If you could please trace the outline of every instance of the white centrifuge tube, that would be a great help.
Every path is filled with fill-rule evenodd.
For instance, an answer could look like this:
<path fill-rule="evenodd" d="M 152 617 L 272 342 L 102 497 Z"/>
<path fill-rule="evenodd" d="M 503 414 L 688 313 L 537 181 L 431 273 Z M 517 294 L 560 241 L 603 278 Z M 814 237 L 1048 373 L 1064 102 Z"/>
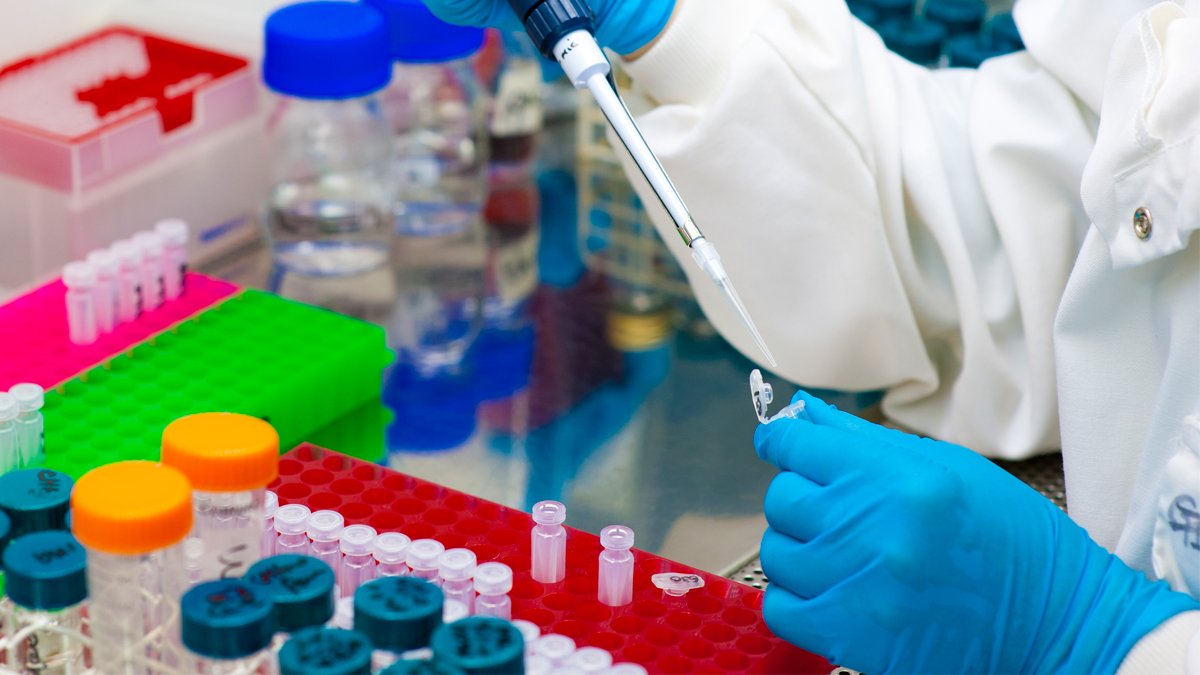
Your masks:
<path fill-rule="evenodd" d="M 15 421 L 18 414 L 18 405 L 15 399 L 10 393 L 0 392 L 0 475 L 17 468 L 20 463 L 16 425 Z"/>
<path fill-rule="evenodd" d="M 562 665 L 566 660 L 576 650 L 576 642 L 571 638 L 562 634 L 550 633 L 539 637 L 534 641 L 532 653 L 545 658 L 555 665 Z"/>
<path fill-rule="evenodd" d="M 151 311 L 158 308 L 162 304 L 163 296 L 164 277 L 163 264 L 163 242 L 161 236 L 153 232 L 144 231 L 137 234 L 133 237 L 132 242 L 139 252 L 141 257 L 139 270 L 144 311 Z"/>
<path fill-rule="evenodd" d="M 488 562 L 479 565 L 475 571 L 474 588 L 478 595 L 475 601 L 475 616 L 488 616 L 510 621 L 512 608 L 511 600 L 508 595 L 513 585 L 513 571 L 508 565 L 497 562 Z"/>
<path fill-rule="evenodd" d="M 475 553 L 465 548 L 448 549 L 438 557 L 438 568 L 441 585 L 446 602 L 455 601 L 462 603 L 466 608 L 468 615 L 473 613 L 475 601 L 475 591 L 472 579 L 476 571 L 477 561 Z"/>
<path fill-rule="evenodd" d="M 311 513 L 308 507 L 300 504 L 290 504 L 279 507 L 276 511 L 273 524 L 277 535 L 274 548 L 274 554 L 292 554 L 309 555 L 310 541 L 306 532 L 308 519 Z"/>
<path fill-rule="evenodd" d="M 541 637 L 541 630 L 538 625 L 526 620 L 518 619 L 510 621 L 521 633 L 525 646 L 525 651 L 528 656 L 534 654 L 534 645 L 537 639 Z"/>
<path fill-rule="evenodd" d="M 180 219 L 173 218 L 160 221 L 155 225 L 155 232 L 162 237 L 163 245 L 164 296 L 167 301 L 175 300 L 182 294 L 185 288 L 185 277 L 187 269 L 187 247 L 189 236 L 189 229 L 186 222 Z"/>
<path fill-rule="evenodd" d="M 275 539 L 277 535 L 274 528 L 274 516 L 279 507 L 277 494 L 269 489 L 264 492 L 264 520 L 260 553 L 263 558 L 269 557 L 275 554 Z"/>
<path fill-rule="evenodd" d="M 599 537 L 604 549 L 599 556 L 598 577 L 598 598 L 601 603 L 611 606 L 622 606 L 632 602 L 633 587 L 634 557 L 631 551 L 634 541 L 634 532 L 628 527 L 621 525 L 614 525 L 603 528 Z"/>
<path fill-rule="evenodd" d="M 310 515 L 307 522 L 307 535 L 311 542 L 309 554 L 323 561 L 334 570 L 338 570 L 341 556 L 338 539 L 344 527 L 344 518 L 340 513 L 330 510 L 319 510 Z"/>
<path fill-rule="evenodd" d="M 406 562 L 406 551 L 412 540 L 407 536 L 397 532 L 389 532 L 378 535 L 373 544 L 373 556 L 377 563 L 377 577 L 398 576 L 407 576 L 410 570 Z"/>
<path fill-rule="evenodd" d="M 566 506 L 560 502 L 547 500 L 536 503 L 531 511 L 535 525 L 531 532 L 531 575 L 534 580 L 543 583 L 559 583 L 565 578 L 566 530 L 562 525 L 566 517 Z"/>
<path fill-rule="evenodd" d="M 41 410 L 44 403 L 44 389 L 39 385 L 32 383 L 20 383 L 10 388 L 9 392 L 17 403 L 18 411 L 15 425 L 20 468 L 40 466 L 44 459 L 44 422 Z"/>
<path fill-rule="evenodd" d="M 141 256 L 137 247 L 131 242 L 127 240 L 122 240 L 113 244 L 110 250 L 118 260 L 119 268 L 117 279 L 117 322 L 127 322 L 136 319 L 142 311 L 142 305 L 140 283 L 140 272 Z"/>
<path fill-rule="evenodd" d="M 411 570 L 411 576 L 428 580 L 436 585 L 440 584 L 438 560 L 445 550 L 444 545 L 433 539 L 420 539 L 411 542 L 406 551 L 406 561 Z"/>
<path fill-rule="evenodd" d="M 585 673 L 594 673 L 603 672 L 613 664 L 613 657 L 608 651 L 595 647 L 580 647 L 566 659 L 564 665 L 569 668 L 574 668 Z"/>
<path fill-rule="evenodd" d="M 370 526 L 358 524 L 345 527 L 340 533 L 339 544 L 341 555 L 340 565 L 337 569 L 337 581 L 339 592 L 342 597 L 352 597 L 359 586 L 375 578 L 376 562 L 372 555 L 372 546 L 377 536 L 376 530 Z"/>
<path fill-rule="evenodd" d="M 100 333 L 105 334 L 112 332 L 116 324 L 117 314 L 117 279 L 120 267 L 116 256 L 109 250 L 102 249 L 92 251 L 85 260 L 95 268 L 97 279 L 95 295 L 96 299 L 96 311 L 97 323 Z"/>
<path fill-rule="evenodd" d="M 71 262 L 64 266 L 61 279 L 66 287 L 65 300 L 69 340 L 75 345 L 88 345 L 94 343 L 98 336 L 96 300 L 96 270 L 90 265 L 83 262 Z"/>

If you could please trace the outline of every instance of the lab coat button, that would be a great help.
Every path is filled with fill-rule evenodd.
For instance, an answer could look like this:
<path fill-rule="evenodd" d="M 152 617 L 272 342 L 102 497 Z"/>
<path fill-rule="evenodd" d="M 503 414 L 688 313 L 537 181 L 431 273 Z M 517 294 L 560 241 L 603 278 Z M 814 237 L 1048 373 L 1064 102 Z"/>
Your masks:
<path fill-rule="evenodd" d="M 1148 209 L 1144 207 L 1138 207 L 1135 211 L 1133 217 L 1133 225 L 1134 231 L 1137 237 L 1142 240 L 1146 240 L 1151 237 L 1153 229 L 1153 223 L 1152 216 Z"/>

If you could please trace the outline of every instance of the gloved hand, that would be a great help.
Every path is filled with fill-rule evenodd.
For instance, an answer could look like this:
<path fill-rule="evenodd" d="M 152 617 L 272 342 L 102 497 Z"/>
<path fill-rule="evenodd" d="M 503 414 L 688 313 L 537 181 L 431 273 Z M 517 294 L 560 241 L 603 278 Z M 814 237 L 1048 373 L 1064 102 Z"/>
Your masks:
<path fill-rule="evenodd" d="M 1114 672 L 1136 641 L 1178 612 L 1200 608 L 1200 603 L 1134 571 L 1089 538 L 1086 532 L 1048 500 L 988 460 L 963 447 L 910 435 L 862 421 L 801 392 L 809 419 L 782 419 L 756 429 L 755 446 L 759 456 L 782 469 L 766 493 L 765 510 L 769 525 L 762 542 L 762 565 L 771 583 L 764 601 L 764 620 L 777 635 L 838 664 L 871 673 L 921 673 Z"/>
<path fill-rule="evenodd" d="M 631 54 L 653 41 L 665 27 L 674 9 L 675 0 L 587 0 L 596 17 L 596 38 L 599 44 L 623 55 Z M 507 0 L 423 0 L 431 11 L 445 21 L 456 24 L 495 27 L 505 31 L 524 30 Z"/>

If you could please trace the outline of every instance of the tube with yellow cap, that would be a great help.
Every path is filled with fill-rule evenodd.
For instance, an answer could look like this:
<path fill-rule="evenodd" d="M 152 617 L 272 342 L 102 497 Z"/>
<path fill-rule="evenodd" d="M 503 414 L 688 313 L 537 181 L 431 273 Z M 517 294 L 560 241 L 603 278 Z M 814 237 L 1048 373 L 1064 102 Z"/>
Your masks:
<path fill-rule="evenodd" d="M 256 417 L 233 413 L 201 413 L 179 418 L 167 426 L 163 434 L 161 459 L 163 464 L 175 467 L 188 477 L 193 489 L 192 498 L 195 515 L 194 528 L 185 545 L 190 584 L 222 578 L 241 578 L 251 566 L 262 557 L 261 544 L 266 488 L 278 475 L 279 436 L 270 424 Z"/>
<path fill-rule="evenodd" d="M 87 576 L 94 670 L 99 673 L 161 672 L 179 663 L 179 600 L 185 588 L 182 543 L 192 528 L 191 484 L 178 469 L 147 461 L 127 461 L 102 466 L 84 475 L 75 485 L 71 498 L 73 534 L 87 550 Z"/>

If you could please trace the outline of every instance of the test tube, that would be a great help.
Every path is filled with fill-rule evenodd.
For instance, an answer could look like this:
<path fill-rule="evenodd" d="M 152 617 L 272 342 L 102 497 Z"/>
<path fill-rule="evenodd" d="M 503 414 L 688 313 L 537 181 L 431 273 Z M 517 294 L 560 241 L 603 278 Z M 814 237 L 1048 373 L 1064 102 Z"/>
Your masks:
<path fill-rule="evenodd" d="M 18 406 L 14 397 L 6 392 L 0 392 L 0 475 L 18 467 L 20 463 L 20 457 L 17 437 L 16 420 L 18 413 Z"/>
<path fill-rule="evenodd" d="M 84 672 L 84 658 L 82 624 L 83 604 L 87 597 L 87 562 L 84 548 L 66 531 L 43 531 L 15 538 L 3 553 L 5 591 L 11 603 L 11 613 L 5 628 L 11 637 L 31 627 L 37 626 L 15 645 L 9 645 L 10 653 L 16 659 L 9 665 L 23 667 L 22 672 L 73 674 Z"/>
<path fill-rule="evenodd" d="M 18 410 L 16 424 L 19 466 L 28 467 L 41 465 L 44 460 L 44 423 L 41 409 L 44 403 L 44 389 L 35 383 L 20 383 L 10 388 L 9 392 L 17 402 Z"/>
<path fill-rule="evenodd" d="M 301 504 L 288 504 L 277 508 L 273 522 L 274 528 L 277 534 L 274 544 L 274 553 L 279 554 L 293 553 L 306 555 L 309 551 L 310 543 L 306 532 L 308 519 L 311 514 L 309 508 Z"/>
<path fill-rule="evenodd" d="M 604 549 L 599 556 L 598 577 L 598 598 L 601 603 L 611 606 L 623 606 L 632 602 L 634 562 L 634 556 L 630 550 L 634 543 L 634 532 L 628 527 L 621 525 L 614 525 L 603 528 L 599 538 Z"/>
<path fill-rule="evenodd" d="M 411 576 L 426 580 L 436 585 L 440 583 L 438 560 L 446 548 L 439 542 L 431 539 L 420 539 L 411 542 L 406 551 L 406 561 L 411 571 Z"/>
<path fill-rule="evenodd" d="M 279 507 L 277 494 L 269 489 L 264 492 L 264 519 L 260 555 L 265 558 L 274 554 L 275 540 L 277 535 L 274 528 L 274 519 L 275 513 Z"/>
<path fill-rule="evenodd" d="M 185 287 L 185 277 L 187 269 L 187 247 L 189 236 L 189 229 L 187 223 L 181 219 L 173 218 L 159 221 L 155 226 L 155 232 L 161 237 L 163 244 L 164 297 L 168 301 L 175 300 L 181 295 Z"/>
<path fill-rule="evenodd" d="M 378 535 L 373 544 L 373 556 L 378 563 L 376 573 L 378 577 L 399 576 L 405 576 L 409 574 L 409 568 L 406 562 L 406 551 L 412 540 L 407 536 L 397 532 L 389 532 Z"/>
<path fill-rule="evenodd" d="M 116 256 L 110 250 L 100 249 L 88 254 L 86 260 L 96 271 L 97 282 L 95 289 L 97 326 L 101 334 L 106 334 L 112 332 L 116 324 L 117 312 L 117 285 L 120 266 Z"/>
<path fill-rule="evenodd" d="M 74 535 L 87 550 L 87 574 L 93 667 L 97 673 L 128 673 L 162 669 L 160 663 L 172 668 L 180 663 L 176 645 L 179 638 L 178 603 L 186 584 L 182 543 L 192 527 L 191 487 L 185 475 L 173 467 L 146 461 L 124 461 L 101 466 L 84 475 L 75 485 L 71 499 L 71 516 Z"/>
<path fill-rule="evenodd" d="M 462 603 L 467 609 L 468 615 L 473 612 L 475 596 L 474 585 L 472 579 L 476 570 L 477 562 L 475 553 L 465 548 L 456 548 L 444 551 L 438 558 L 438 572 L 443 592 L 447 601 L 456 601 Z"/>
<path fill-rule="evenodd" d="M 243 579 L 248 584 L 261 588 L 269 597 L 275 609 L 275 631 L 285 637 L 305 629 L 324 626 L 334 615 L 335 576 L 333 570 L 319 560 L 306 555 L 284 554 L 265 558 L 252 565 Z"/>
<path fill-rule="evenodd" d="M 339 594 L 343 597 L 352 596 L 357 588 L 375 577 L 375 561 L 372 555 L 372 546 L 377 535 L 373 527 L 359 524 L 347 526 L 340 532 L 339 547 L 342 554 L 338 571 L 338 580 Z"/>
<path fill-rule="evenodd" d="M 283 646 L 278 655 L 279 673 L 283 675 L 360 675 L 371 672 L 372 649 L 369 640 L 362 634 L 356 631 L 334 628 L 320 627 L 307 629 L 296 633 Z"/>
<path fill-rule="evenodd" d="M 443 623 L 443 592 L 427 580 L 414 577 L 386 577 L 373 580 L 359 587 L 354 596 L 354 629 L 365 635 L 375 647 L 373 658 L 373 670 L 383 669 L 415 650 L 429 647 L 433 631 Z"/>
<path fill-rule="evenodd" d="M 109 249 L 117 259 L 119 266 L 117 277 L 117 323 L 126 322 L 135 320 L 142 313 L 141 283 L 140 278 L 141 256 L 139 249 L 131 242 L 127 240 L 116 241 Z"/>
<path fill-rule="evenodd" d="M 564 664 L 567 658 L 575 651 L 576 645 L 574 640 L 564 635 L 551 633 L 543 635 L 533 642 L 533 654 L 547 659 L 556 666 Z"/>
<path fill-rule="evenodd" d="M 181 632 L 183 645 L 190 653 L 183 663 L 182 672 L 208 675 L 258 672 L 258 668 L 267 662 L 266 652 L 273 638 L 273 611 L 270 597 L 263 590 L 238 579 L 220 579 L 199 584 L 183 595 L 181 601 Z"/>
<path fill-rule="evenodd" d="M 307 522 L 307 535 L 310 541 L 309 554 L 323 561 L 333 569 L 337 570 L 340 566 L 340 554 L 338 539 L 344 527 L 344 517 L 336 511 L 328 510 L 318 510 L 309 516 Z"/>
<path fill-rule="evenodd" d="M 15 538 L 26 534 L 48 530 L 66 530 L 65 520 L 70 504 L 70 499 L 74 481 L 66 474 L 50 469 L 31 469 L 16 470 L 0 476 L 0 510 L 6 513 L 11 522 L 11 537 Z"/>
<path fill-rule="evenodd" d="M 240 578 L 261 555 L 262 529 L 266 486 L 278 476 L 279 437 L 273 427 L 257 417 L 233 413 L 201 413 L 178 418 L 163 430 L 161 461 L 176 468 L 187 476 L 193 488 L 192 500 L 195 510 L 194 528 L 187 547 L 189 569 L 192 581 L 232 578 Z"/>
<path fill-rule="evenodd" d="M 157 233 L 146 231 L 136 233 L 132 240 L 140 255 L 139 274 L 143 311 L 151 311 L 158 308 L 162 304 L 163 294 L 163 240 Z"/>
<path fill-rule="evenodd" d="M 432 648 L 435 659 L 463 672 L 478 673 L 521 673 L 524 667 L 524 646 L 519 630 L 506 621 L 491 617 L 480 617 L 476 616 L 439 627 L 432 636 Z"/>
<path fill-rule="evenodd" d="M 532 516 L 535 523 L 531 533 L 531 575 L 534 580 L 543 583 L 557 583 L 563 581 L 565 573 L 566 530 L 562 525 L 566 517 L 566 506 L 556 501 L 542 501 L 535 504 L 532 510 Z"/>
<path fill-rule="evenodd" d="M 478 595 L 475 602 L 475 615 L 480 616 L 488 616 L 506 620 L 511 620 L 512 603 L 508 595 L 513 585 L 513 571 L 508 565 L 497 562 L 488 562 L 479 565 L 475 572 L 474 587 Z"/>
<path fill-rule="evenodd" d="M 69 341 L 77 345 L 88 345 L 95 342 L 99 334 L 97 314 L 97 276 L 96 271 L 90 264 L 83 262 L 71 262 L 64 266 L 62 273 L 62 282 L 66 288 L 65 299 Z"/>
<path fill-rule="evenodd" d="M 565 660 L 564 665 L 575 668 L 587 673 L 595 673 L 604 671 L 612 665 L 613 661 L 612 655 L 608 651 L 595 647 L 582 647 L 577 649 Z"/>

